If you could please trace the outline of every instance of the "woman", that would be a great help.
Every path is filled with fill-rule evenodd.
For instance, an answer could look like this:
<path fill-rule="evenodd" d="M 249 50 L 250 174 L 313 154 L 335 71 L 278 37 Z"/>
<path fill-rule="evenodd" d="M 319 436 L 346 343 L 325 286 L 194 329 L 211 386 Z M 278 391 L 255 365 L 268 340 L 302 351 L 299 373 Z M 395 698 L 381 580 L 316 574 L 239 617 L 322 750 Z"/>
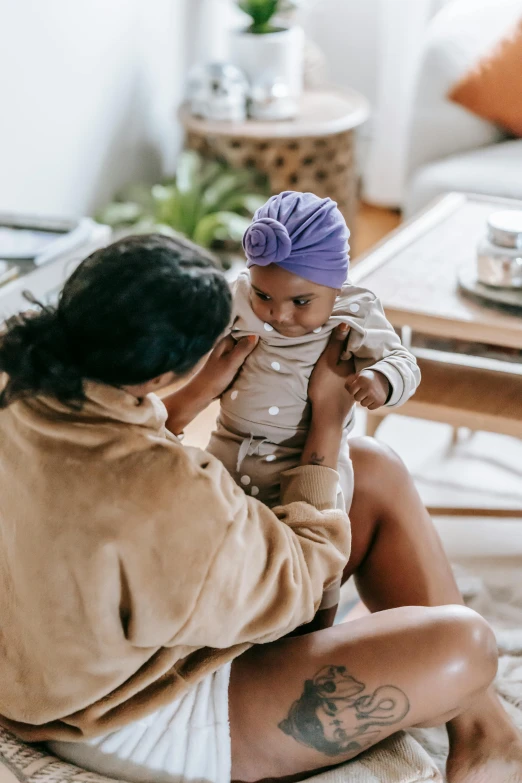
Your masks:
<path fill-rule="evenodd" d="M 447 722 L 451 746 L 448 774 L 451 783 L 518 780 L 522 774 L 520 738 L 489 688 L 496 669 L 495 643 L 489 627 L 480 617 L 463 607 L 440 543 L 400 460 L 370 441 L 352 442 L 355 488 L 350 527 L 346 515 L 335 509 L 341 425 L 352 402 L 345 391 L 339 341 L 331 340 L 309 384 L 313 420 L 300 467 L 282 476 L 282 505 L 275 513 L 241 492 L 215 458 L 185 447 L 165 427 L 167 411 L 154 393 L 199 370 L 167 400 L 169 426 L 175 434 L 227 387 L 254 346 L 251 340 L 218 342 L 205 365 L 198 365 L 224 330 L 230 315 L 230 294 L 222 276 L 196 248 L 164 237 L 127 238 L 89 256 L 66 284 L 58 308 L 9 324 L 0 344 L 0 371 L 4 372 L 0 404 L 0 618 L 0 722 L 26 740 L 48 740 L 64 758 L 128 780 L 165 781 L 199 778 L 218 782 L 295 776 L 344 761 L 403 727 Z M 324 591 L 344 571 L 345 578 L 354 573 L 362 597 L 373 616 L 312 634 L 284 639 L 289 632 L 312 619 Z"/>

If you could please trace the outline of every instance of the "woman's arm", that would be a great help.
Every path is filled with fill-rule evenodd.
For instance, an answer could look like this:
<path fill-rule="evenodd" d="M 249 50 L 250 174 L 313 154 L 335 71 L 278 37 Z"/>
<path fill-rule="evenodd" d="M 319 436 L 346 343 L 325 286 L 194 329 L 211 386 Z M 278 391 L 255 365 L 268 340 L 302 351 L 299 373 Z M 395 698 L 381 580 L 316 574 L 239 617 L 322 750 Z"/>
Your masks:
<path fill-rule="evenodd" d="M 175 504 L 175 527 L 185 529 L 192 540 L 193 551 L 175 541 L 178 532 L 170 532 L 165 545 L 170 555 L 165 554 L 165 570 L 171 574 L 172 586 L 159 601 L 168 601 L 167 611 L 171 612 L 170 606 L 179 604 L 179 599 L 173 601 L 172 591 L 179 590 L 180 578 L 186 590 L 192 580 L 194 603 L 186 597 L 191 609 L 178 633 L 169 643 L 222 648 L 245 643 L 262 643 L 281 638 L 299 626 L 311 621 L 319 608 L 325 589 L 338 579 L 349 558 L 351 533 L 346 513 L 336 507 L 338 473 L 330 468 L 309 465 L 298 467 L 283 476 L 282 506 L 272 510 L 254 498 L 248 497 L 234 482 L 218 461 L 202 453 L 202 466 L 210 480 L 198 482 L 198 486 L 185 488 L 185 495 L 191 494 L 190 513 L 185 516 L 185 508 Z M 183 567 L 172 555 L 173 549 L 186 552 Z M 159 623 L 164 632 L 170 625 L 167 621 Z"/>
<path fill-rule="evenodd" d="M 312 426 L 301 465 L 281 475 L 281 506 L 273 510 L 243 492 L 218 460 L 199 450 L 166 444 L 166 469 L 161 469 L 159 453 L 151 467 L 150 488 L 152 526 L 143 529 L 139 556 L 143 579 L 135 587 L 136 601 L 145 607 L 142 618 L 138 609 L 135 617 L 136 643 L 186 644 L 192 646 L 222 647 L 277 639 L 314 618 L 325 589 L 336 582 L 350 555 L 350 526 L 345 511 L 336 508 L 338 479 L 336 468 L 343 423 L 353 402 L 344 387 L 345 374 L 351 371 L 349 363 L 339 361 L 346 334 L 334 335 L 314 371 L 309 387 L 312 404 Z M 203 369 L 194 380 L 198 385 L 205 376 Z M 187 395 L 187 407 L 194 405 Z M 217 395 L 214 389 L 206 398 Z"/>
<path fill-rule="evenodd" d="M 168 412 L 167 428 L 176 435 L 180 434 L 188 424 L 214 400 L 220 396 L 233 381 L 245 360 L 256 345 L 257 339 L 252 335 L 236 341 L 229 335 L 218 342 L 203 366 L 185 385 L 173 392 L 163 400 Z"/>
<path fill-rule="evenodd" d="M 353 371 L 352 362 L 340 360 L 350 328 L 345 324 L 341 324 L 333 333 L 325 350 L 314 368 L 309 384 L 308 393 L 312 408 L 312 419 L 307 439 L 301 460 L 301 465 L 318 465 L 337 469 L 338 459 L 343 425 L 350 410 L 355 403 L 353 398 L 345 388 L 346 380 Z"/>
<path fill-rule="evenodd" d="M 345 510 L 336 508 L 339 475 L 335 470 L 343 423 L 352 401 L 344 388 L 343 372 L 349 372 L 338 359 L 344 339 L 333 341 L 319 362 L 310 386 L 313 422 L 303 464 L 281 475 L 281 505 L 273 510 L 243 492 L 217 459 L 199 450 L 167 442 L 160 445 L 155 460 L 150 460 L 143 482 L 149 487 L 150 509 L 147 526 L 140 525 L 136 533 L 139 538 L 138 555 L 139 574 L 133 573 L 135 604 L 133 642 L 140 645 L 181 644 L 222 648 L 277 639 L 314 618 L 325 591 L 337 581 L 350 555 L 350 526 Z"/>
<path fill-rule="evenodd" d="M 347 324 L 342 324 L 333 334 L 326 349 L 314 371 L 310 382 L 309 393 L 312 403 L 312 420 L 301 462 L 305 465 L 320 465 L 336 469 L 337 465 L 343 426 L 350 408 L 354 405 L 354 400 L 346 391 L 346 378 L 353 370 L 353 362 L 342 361 L 340 356 L 343 352 L 348 334 Z M 323 594 L 321 605 L 312 621 L 294 631 L 293 635 L 304 634 L 332 626 L 334 622 L 340 593 L 340 579 Z"/>
<path fill-rule="evenodd" d="M 206 647 L 223 648 L 278 639 L 313 618 L 321 602 L 325 587 L 329 587 L 342 571 L 349 557 L 351 534 L 346 512 L 336 508 L 338 473 L 330 468 L 311 465 L 299 466 L 283 474 L 282 505 L 273 510 L 244 493 L 217 459 L 201 450 L 164 440 L 154 442 L 153 449 L 140 459 L 140 481 L 128 479 L 125 504 L 140 511 L 121 535 L 121 565 L 131 592 L 132 619 L 128 631 L 130 643 L 139 647 L 186 645 L 190 648 Z"/>

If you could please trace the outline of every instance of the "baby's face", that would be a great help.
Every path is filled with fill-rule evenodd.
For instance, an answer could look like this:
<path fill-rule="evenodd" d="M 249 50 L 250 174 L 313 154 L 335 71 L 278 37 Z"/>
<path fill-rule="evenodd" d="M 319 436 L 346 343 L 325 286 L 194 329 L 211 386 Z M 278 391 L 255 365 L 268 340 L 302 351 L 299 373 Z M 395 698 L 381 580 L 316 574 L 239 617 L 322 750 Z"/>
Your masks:
<path fill-rule="evenodd" d="M 298 337 L 312 332 L 324 324 L 330 316 L 339 290 L 313 283 L 287 271 L 275 264 L 271 264 L 265 267 L 253 265 L 250 269 L 252 309 L 259 319 L 268 323 L 283 336 Z"/>

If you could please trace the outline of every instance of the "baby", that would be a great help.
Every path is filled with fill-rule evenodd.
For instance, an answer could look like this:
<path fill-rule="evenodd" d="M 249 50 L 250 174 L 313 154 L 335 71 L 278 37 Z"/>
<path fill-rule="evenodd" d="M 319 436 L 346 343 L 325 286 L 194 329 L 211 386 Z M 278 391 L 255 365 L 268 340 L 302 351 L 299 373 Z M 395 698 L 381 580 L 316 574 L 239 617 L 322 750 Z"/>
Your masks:
<path fill-rule="evenodd" d="M 279 504 L 280 473 L 298 465 L 306 439 L 311 413 L 307 395 L 309 377 L 334 328 L 345 323 L 348 329 L 343 359 L 353 361 L 356 374 L 347 380 L 347 389 L 363 406 L 373 410 L 384 405 L 395 407 L 404 403 L 413 395 L 421 379 L 415 358 L 401 345 L 399 337 L 386 319 L 380 302 L 370 291 L 351 285 L 347 278 L 349 261 L 348 228 L 335 202 L 308 193 L 284 192 L 273 197 L 257 211 L 243 241 L 248 269 L 240 274 L 234 286 L 234 303 L 231 333 L 236 339 L 253 334 L 259 338 L 258 344 L 246 360 L 236 380 L 221 398 L 218 422 L 208 447 L 245 491 L 270 506 Z M 353 409 L 346 422 L 338 467 L 340 478 L 338 501 L 349 513 L 353 491 L 353 475 L 347 437 L 353 425 Z"/>

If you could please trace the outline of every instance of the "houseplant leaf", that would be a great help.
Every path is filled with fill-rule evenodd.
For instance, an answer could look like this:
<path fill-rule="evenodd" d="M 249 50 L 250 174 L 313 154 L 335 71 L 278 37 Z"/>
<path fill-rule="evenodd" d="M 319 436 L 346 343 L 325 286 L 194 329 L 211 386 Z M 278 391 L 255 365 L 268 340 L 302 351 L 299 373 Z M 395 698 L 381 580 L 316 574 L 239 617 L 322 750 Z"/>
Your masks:
<path fill-rule="evenodd" d="M 203 189 L 203 178 L 205 163 L 201 156 L 193 150 L 185 150 L 180 155 L 176 172 L 175 186 L 178 194 L 178 201 L 180 228 L 187 236 L 191 237 L 198 220 Z"/>
<path fill-rule="evenodd" d="M 217 243 L 225 243 L 230 242 L 236 245 L 240 243 L 246 230 L 250 224 L 250 220 L 234 213 L 221 211 L 206 215 L 199 222 L 194 232 L 193 239 L 196 243 L 206 248 L 210 248 Z"/>
<path fill-rule="evenodd" d="M 128 233 L 127 229 L 132 226 L 134 232 L 141 233 L 149 231 L 176 232 L 194 240 L 207 247 L 217 245 L 231 252 L 239 247 L 244 232 L 254 211 L 265 201 L 266 179 L 253 169 L 233 169 L 225 162 L 207 161 L 193 150 L 181 154 L 175 178 L 155 185 L 131 184 L 120 191 L 118 198 L 99 213 L 99 219 Z"/>
<path fill-rule="evenodd" d="M 276 13 L 278 5 L 278 0 L 239 0 L 238 4 L 241 9 L 252 18 L 252 25 L 249 32 L 261 34 L 273 31 L 269 23 L 274 14 Z"/>
<path fill-rule="evenodd" d="M 154 201 L 151 190 L 151 184 L 135 183 L 130 183 L 121 188 L 117 194 L 116 201 L 125 202 L 132 202 L 138 205 L 142 208 L 144 214 L 152 215 L 154 211 Z"/>
<path fill-rule="evenodd" d="M 180 154 L 176 170 L 175 184 L 180 194 L 189 193 L 200 188 L 202 179 L 203 161 L 201 157 L 198 153 L 192 150 L 185 150 Z"/>
<path fill-rule="evenodd" d="M 175 185 L 167 185 L 157 184 L 152 187 L 152 193 L 155 205 L 154 212 L 154 217 L 156 222 L 166 224 L 183 233 L 185 233 L 183 226 L 180 204 L 180 196 Z"/>
<path fill-rule="evenodd" d="M 151 217 L 146 217 L 136 223 L 131 227 L 129 226 L 122 228 L 118 235 L 120 237 L 128 235 L 134 235 L 156 233 L 172 237 L 181 237 L 183 235 L 176 231 L 171 227 L 165 224 L 158 223 Z"/>
<path fill-rule="evenodd" d="M 221 162 L 212 160 L 213 161 L 205 161 L 201 174 L 201 184 L 202 188 L 205 188 L 213 182 L 219 175 L 231 169 L 227 165 Z"/>
<path fill-rule="evenodd" d="M 229 171 L 229 172 L 218 175 L 217 179 L 206 188 L 202 195 L 201 201 L 200 214 L 203 215 L 220 209 L 224 200 L 242 189 L 248 183 L 248 175 L 241 171 Z"/>
<path fill-rule="evenodd" d="M 132 202 L 123 202 L 115 201 L 102 208 L 96 215 L 96 220 L 101 223 L 114 227 L 121 225 L 131 225 L 135 223 L 143 216 L 143 209 L 139 204 Z"/>
<path fill-rule="evenodd" d="M 238 194 L 233 194 L 221 204 L 221 209 L 238 213 L 238 214 L 251 217 L 266 201 L 266 196 L 261 194 L 253 193 L 240 193 Z"/>

